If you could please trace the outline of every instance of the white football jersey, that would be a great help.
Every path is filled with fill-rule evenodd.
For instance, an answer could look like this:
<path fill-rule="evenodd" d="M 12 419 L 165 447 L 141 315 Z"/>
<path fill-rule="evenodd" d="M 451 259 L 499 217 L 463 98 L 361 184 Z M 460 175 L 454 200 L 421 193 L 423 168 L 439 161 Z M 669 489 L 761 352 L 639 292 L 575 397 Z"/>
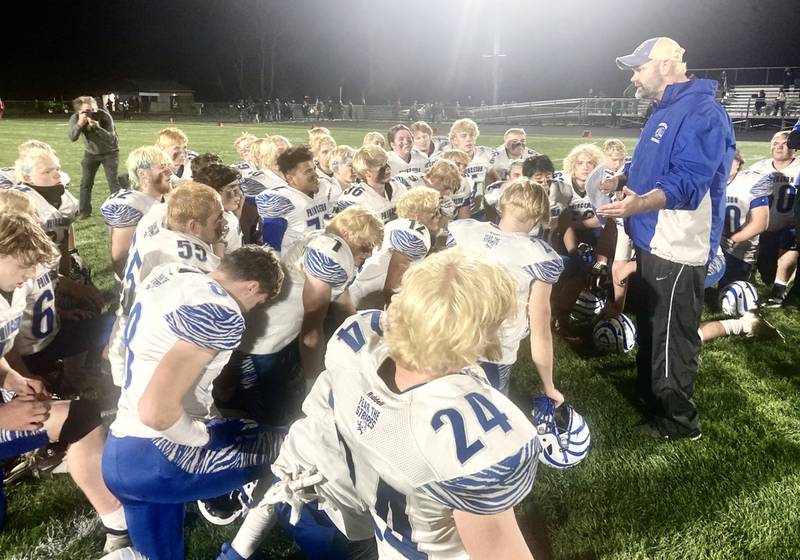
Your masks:
<path fill-rule="evenodd" d="M 13 187 L 16 183 L 16 172 L 15 167 L 2 167 L 0 170 L 0 188 L 8 188 Z"/>
<path fill-rule="evenodd" d="M 383 222 L 385 224 L 396 218 L 396 202 L 408 189 L 401 183 L 393 180 L 386 184 L 384 196 L 380 194 L 367 184 L 362 182 L 354 183 L 352 187 L 343 193 L 337 202 L 337 210 L 340 211 L 352 205 L 361 205 L 378 215 Z"/>
<path fill-rule="evenodd" d="M 142 283 L 157 266 L 168 263 L 178 263 L 196 268 L 205 272 L 210 272 L 218 267 L 220 260 L 214 253 L 210 246 L 194 236 L 167 229 L 163 223 L 155 222 L 140 230 L 143 225 L 140 221 L 125 266 L 125 273 L 122 283 L 120 306 L 117 311 L 117 315 L 109 340 L 109 358 L 113 380 L 117 385 L 121 384 L 124 373 L 124 335 L 130 310 L 136 297 L 136 293 Z"/>
<path fill-rule="evenodd" d="M 412 147 L 409 162 L 406 161 L 393 151 L 388 151 L 388 162 L 391 168 L 391 175 L 394 176 L 403 173 L 421 173 L 425 170 L 428 158 L 424 153 Z"/>
<path fill-rule="evenodd" d="M 283 349 L 300 334 L 304 312 L 302 296 L 307 273 L 331 286 L 331 301 L 335 300 L 348 288 L 355 278 L 357 272 L 349 246 L 340 237 L 319 231 L 307 234 L 303 240 L 295 244 L 282 256 L 281 261 L 285 276 L 280 294 L 266 305 L 258 307 L 246 315 L 247 326 L 240 349 L 244 353 L 260 355 L 273 354 Z"/>
<path fill-rule="evenodd" d="M 256 165 L 251 162 L 245 161 L 241 161 L 232 164 L 229 166 L 239 171 L 243 179 L 256 171 L 257 171 Z"/>
<path fill-rule="evenodd" d="M 242 177 L 242 189 L 245 195 L 254 196 L 277 187 L 287 185 L 285 179 L 274 172 L 274 171 L 268 170 L 256 170 L 247 175 Z"/>
<path fill-rule="evenodd" d="M 232 211 L 225 211 L 223 215 L 226 223 L 222 238 L 222 242 L 225 244 L 225 254 L 229 253 L 234 251 L 242 246 L 242 233 L 239 220 Z"/>
<path fill-rule="evenodd" d="M 524 160 L 529 157 L 531 157 L 540 154 L 531 148 L 525 148 L 519 157 L 510 157 L 506 150 L 505 144 L 502 144 L 495 149 L 497 155 L 494 161 L 493 168 L 497 173 L 500 180 L 506 180 L 509 174 L 511 162 L 517 160 Z"/>
<path fill-rule="evenodd" d="M 37 265 L 36 278 L 27 281 L 28 286 L 26 306 L 23 314 L 18 336 L 16 340 L 16 346 L 22 356 L 30 355 L 45 349 L 56 336 L 60 328 L 60 322 L 55 305 L 55 296 L 58 279 L 57 263 L 55 268 L 49 268 L 43 265 Z"/>
<path fill-rule="evenodd" d="M 393 251 L 405 255 L 412 263 L 421 260 L 430 252 L 432 243 L 431 236 L 427 227 L 417 222 L 403 218 L 397 218 L 385 226 L 382 248 L 367 259 L 350 289 L 351 299 L 356 309 L 381 309 L 386 305 L 383 292 Z"/>
<path fill-rule="evenodd" d="M 324 225 L 324 218 L 328 210 L 328 184 L 320 181 L 317 193 L 313 197 L 287 185 L 280 186 L 268 191 L 263 192 L 254 197 L 259 216 L 263 223 L 263 237 L 265 242 L 281 253 L 303 237 L 306 232 L 322 229 Z"/>
<path fill-rule="evenodd" d="M 101 207 L 101 212 L 103 219 L 107 226 L 114 228 L 126 228 L 136 226 L 142 218 L 154 205 L 160 201 L 140 191 L 134 190 L 125 190 L 123 189 L 111 195 L 104 202 Z"/>
<path fill-rule="evenodd" d="M 51 239 L 58 245 L 68 238 L 70 227 L 77 217 L 79 212 L 78 200 L 67 190 L 61 195 L 60 206 L 57 208 L 52 205 L 41 195 L 32 188 L 26 185 L 14 185 L 13 188 L 27 195 L 35 208 L 43 228 Z"/>
<path fill-rule="evenodd" d="M 729 237 L 743 227 L 747 221 L 750 209 L 769 205 L 770 198 L 773 193 L 773 186 L 769 175 L 765 175 L 757 171 L 748 170 L 739 172 L 732 182 L 726 186 L 726 203 L 723 235 Z M 737 243 L 729 250 L 724 251 L 747 263 L 755 263 L 760 236 L 756 235 L 750 239 Z"/>
<path fill-rule="evenodd" d="M 348 318 L 330 339 L 325 359 L 326 369 L 320 376 L 330 387 L 327 402 L 333 413 L 337 434 L 344 448 L 351 479 L 362 501 L 368 506 L 374 522 L 380 557 L 389 559 L 422 558 L 440 559 L 468 558 L 452 517 L 455 509 L 476 514 L 492 514 L 506 511 L 522 501 L 532 488 L 540 450 L 534 428 L 524 413 L 499 392 L 491 388 L 479 368 L 469 368 L 462 373 L 446 375 L 400 393 L 393 392 L 378 375 L 378 370 L 389 357 L 389 350 L 383 338 L 381 312 L 369 311 Z"/>
<path fill-rule="evenodd" d="M 337 180 L 332 176 L 327 174 L 321 170 L 317 168 L 317 174 L 320 184 L 320 190 L 323 190 L 323 183 L 325 183 L 324 187 L 327 191 L 328 195 L 328 208 L 326 212 L 326 219 L 330 219 L 335 212 L 337 202 L 343 193 L 343 189 Z"/>
<path fill-rule="evenodd" d="M 182 406 L 190 417 L 201 419 L 219 415 L 213 406 L 212 383 L 228 360 L 231 353 L 239 344 L 245 323 L 238 304 L 220 285 L 199 269 L 179 263 L 171 263 L 155 268 L 136 296 L 125 332 L 125 371 L 116 419 L 110 427 L 115 436 L 164 437 L 161 433 L 145 425 L 139 418 L 138 408 L 140 400 L 162 358 L 180 339 L 195 346 L 217 352 L 216 356 L 205 369 L 183 399 Z"/>
<path fill-rule="evenodd" d="M 454 218 L 462 207 L 470 205 L 471 183 L 465 177 L 461 177 L 460 187 L 457 192 L 446 196 L 445 199 L 453 204 L 441 204 L 440 207 L 447 218 Z M 393 182 L 400 183 L 408 190 L 422 186 L 428 186 L 423 177 L 423 173 L 401 173 L 391 178 Z M 453 216 L 447 214 L 447 207 L 452 208 Z"/>
<path fill-rule="evenodd" d="M 16 337 L 19 332 L 23 314 L 27 305 L 27 297 L 32 285 L 30 281 L 10 293 L 0 292 L 0 357 L 5 355 L 12 349 Z"/>
<path fill-rule="evenodd" d="M 793 160 L 791 164 L 780 171 L 775 170 L 772 159 L 764 159 L 753 164 L 748 170 L 758 172 L 769 176 L 772 184 L 772 192 L 770 198 L 770 213 L 767 231 L 774 232 L 795 226 L 794 213 L 794 206 L 797 193 L 796 183 L 800 174 L 800 156 Z"/>
<path fill-rule="evenodd" d="M 448 246 L 459 246 L 471 253 L 482 255 L 507 269 L 517 281 L 517 313 L 515 317 L 504 322 L 501 333 L 502 353 L 499 363 L 512 364 L 516 362 L 519 343 L 529 333 L 528 308 L 531 285 L 536 281 L 555 284 L 563 271 L 564 266 L 561 257 L 544 241 L 531 237 L 526 233 L 503 232 L 494 224 L 470 219 L 457 221 L 450 225 Z"/>
<path fill-rule="evenodd" d="M 313 467 L 325 477 L 324 483 L 315 485 L 315 490 L 321 498 L 318 502 L 319 507 L 325 512 L 341 532 L 351 541 L 365 540 L 373 537 L 375 533 L 372 518 L 367 507 L 358 495 L 352 482 L 344 445 L 340 441 L 329 399 L 331 392 L 328 376 L 322 373 L 303 402 L 304 417 L 292 423 L 278 456 L 271 466 L 272 471 L 280 480 L 291 479 L 297 472 L 308 472 Z"/>
<path fill-rule="evenodd" d="M 465 170 L 465 176 L 471 181 L 472 187 L 472 193 L 471 208 L 473 215 L 483 210 L 484 201 L 486 172 L 492 167 L 497 156 L 497 151 L 491 148 L 483 146 L 476 146 L 472 160 Z"/>
<path fill-rule="evenodd" d="M 581 221 L 589 219 L 595 216 L 594 208 L 587 192 L 580 193 L 575 186 L 573 179 L 562 171 L 554 175 L 558 177 L 554 182 L 560 181 L 570 188 L 571 193 L 569 202 L 567 206 L 571 213 L 572 221 Z M 560 189 L 558 189 L 558 194 L 561 194 Z"/>

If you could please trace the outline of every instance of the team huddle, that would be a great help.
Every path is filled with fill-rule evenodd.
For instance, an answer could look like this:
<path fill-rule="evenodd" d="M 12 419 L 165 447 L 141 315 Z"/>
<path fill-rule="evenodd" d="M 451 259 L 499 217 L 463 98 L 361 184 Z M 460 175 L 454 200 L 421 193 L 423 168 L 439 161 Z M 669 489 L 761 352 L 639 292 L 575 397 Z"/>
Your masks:
<path fill-rule="evenodd" d="M 152 145 L 135 148 L 127 158 L 127 185 L 104 201 L 100 210 L 110 235 L 110 255 L 119 297 L 112 313 L 102 314 L 102 294 L 80 275 L 81 261 L 72 226 L 79 209 L 53 148 L 35 139 L 21 144 L 15 167 L 0 169 L 0 379 L 0 460 L 58 442 L 67 446 L 68 470 L 107 528 L 106 558 L 183 559 L 185 504 L 195 501 L 207 521 L 222 525 L 242 520 L 236 538 L 222 545 L 219 560 L 250 559 L 275 523 L 285 528 L 308 558 L 402 558 L 531 557 L 512 509 L 531 491 L 538 463 L 562 469 L 579 463 L 590 450 L 589 428 L 558 389 L 554 378 L 553 333 L 592 344 L 601 352 L 630 352 L 636 342 L 636 326 L 624 312 L 629 281 L 637 270 L 636 249 L 620 219 L 603 210 L 626 194 L 621 180 L 632 164 L 622 140 L 575 145 L 558 171 L 549 157 L 528 147 L 525 130 L 511 127 L 498 148 L 479 145 L 480 130 L 471 119 L 460 119 L 441 137 L 424 121 L 367 134 L 360 148 L 338 144 L 327 128 L 312 127 L 306 144 L 294 145 L 285 137 L 244 134 L 234 143 L 242 161 L 225 163 L 217 154 L 191 152 L 187 136 L 177 128 L 162 129 Z M 800 166 L 782 131 L 771 140 L 770 157 L 747 168 L 738 152 L 728 180 L 720 251 L 708 261 L 706 287 L 718 286 L 721 309 L 732 318 L 700 324 L 701 341 L 727 335 L 780 336 L 756 311 L 755 289 L 749 282 L 755 269 L 772 291 L 770 304 L 781 305 L 797 264 L 794 209 Z M 120 393 L 113 422 L 105 435 L 98 404 L 89 399 L 60 400 L 50 395 L 45 382 L 59 360 L 82 354 L 102 356 Z M 527 337 L 541 389 L 530 410 L 521 411 L 507 396 L 520 345 Z"/>

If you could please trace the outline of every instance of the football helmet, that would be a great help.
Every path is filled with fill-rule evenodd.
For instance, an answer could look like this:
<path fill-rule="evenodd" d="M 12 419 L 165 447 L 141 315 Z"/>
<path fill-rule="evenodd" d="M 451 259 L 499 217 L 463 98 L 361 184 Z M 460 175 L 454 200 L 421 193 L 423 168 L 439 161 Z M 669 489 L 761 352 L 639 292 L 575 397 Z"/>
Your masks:
<path fill-rule="evenodd" d="M 589 290 L 582 290 L 578 296 L 570 314 L 570 320 L 577 325 L 587 325 L 593 322 L 600 314 L 604 308 L 605 302 L 601 296 Z"/>
<path fill-rule="evenodd" d="M 596 348 L 600 351 L 606 353 L 628 353 L 635 347 L 637 333 L 635 326 L 631 320 L 624 314 L 620 314 L 619 316 L 599 321 L 593 328 L 593 340 Z"/>
<path fill-rule="evenodd" d="M 542 464 L 555 468 L 562 469 L 574 466 L 581 462 L 588 453 L 591 439 L 588 425 L 581 415 L 576 412 L 571 405 L 565 403 L 556 409 L 554 402 L 547 396 L 541 394 L 533 398 L 532 418 L 542 450 L 539 456 L 539 460 Z"/>
<path fill-rule="evenodd" d="M 757 289 L 750 283 L 742 280 L 733 282 L 725 287 L 722 291 L 720 297 L 720 306 L 724 314 L 731 316 L 741 316 L 748 312 L 756 309 L 758 298 Z"/>

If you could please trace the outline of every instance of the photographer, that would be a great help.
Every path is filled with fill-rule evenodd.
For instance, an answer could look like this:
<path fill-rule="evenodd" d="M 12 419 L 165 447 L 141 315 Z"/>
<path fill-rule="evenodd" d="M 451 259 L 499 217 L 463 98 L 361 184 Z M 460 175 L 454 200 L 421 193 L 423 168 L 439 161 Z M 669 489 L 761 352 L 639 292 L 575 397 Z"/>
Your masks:
<path fill-rule="evenodd" d="M 100 165 L 102 163 L 111 194 L 115 193 L 119 188 L 117 177 L 119 158 L 118 138 L 112 116 L 104 109 L 99 109 L 96 100 L 89 96 L 81 96 L 73 100 L 73 105 L 75 112 L 70 118 L 68 125 L 68 135 L 71 141 L 76 141 L 82 134 L 85 145 L 85 151 L 82 163 L 82 175 L 80 187 L 80 215 L 84 218 L 91 215 L 91 195 L 95 176 Z"/>

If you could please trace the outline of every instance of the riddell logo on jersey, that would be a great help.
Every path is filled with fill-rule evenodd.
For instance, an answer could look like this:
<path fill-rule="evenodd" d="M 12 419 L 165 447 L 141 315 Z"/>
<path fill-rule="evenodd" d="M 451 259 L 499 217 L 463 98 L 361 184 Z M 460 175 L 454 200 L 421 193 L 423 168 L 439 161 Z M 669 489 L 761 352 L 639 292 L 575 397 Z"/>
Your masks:
<path fill-rule="evenodd" d="M 668 124 L 664 122 L 660 122 L 654 134 L 650 139 L 652 141 L 658 144 L 661 140 L 665 133 L 668 127 Z"/>

